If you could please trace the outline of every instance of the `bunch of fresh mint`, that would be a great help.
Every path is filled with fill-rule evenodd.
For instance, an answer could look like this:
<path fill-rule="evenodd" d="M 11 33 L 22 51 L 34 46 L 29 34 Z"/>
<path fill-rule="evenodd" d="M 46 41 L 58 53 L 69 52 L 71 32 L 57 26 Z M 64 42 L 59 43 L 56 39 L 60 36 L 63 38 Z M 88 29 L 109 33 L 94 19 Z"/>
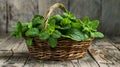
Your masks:
<path fill-rule="evenodd" d="M 85 17 L 81 20 L 76 18 L 73 14 L 69 13 L 64 13 L 61 15 L 56 15 L 50 16 L 48 20 L 47 27 L 44 31 L 42 28 L 43 28 L 44 17 L 39 15 L 35 15 L 31 22 L 27 23 L 17 22 L 17 24 L 13 26 L 13 27 L 15 31 L 11 33 L 13 34 L 11 35 L 17 36 L 15 37 L 20 38 L 25 36 L 27 37 L 26 42 L 29 47 L 32 45 L 32 41 L 34 37 L 39 37 L 40 40 L 47 40 L 49 45 L 51 46 L 49 47 L 55 48 L 57 46 L 57 42 L 59 38 L 67 38 L 77 41 L 85 41 L 89 39 L 87 38 L 100 38 L 105 36 L 100 32 L 97 31 L 97 28 L 99 24 L 99 22 L 100 21 L 96 20 L 91 21 L 87 16 Z"/>

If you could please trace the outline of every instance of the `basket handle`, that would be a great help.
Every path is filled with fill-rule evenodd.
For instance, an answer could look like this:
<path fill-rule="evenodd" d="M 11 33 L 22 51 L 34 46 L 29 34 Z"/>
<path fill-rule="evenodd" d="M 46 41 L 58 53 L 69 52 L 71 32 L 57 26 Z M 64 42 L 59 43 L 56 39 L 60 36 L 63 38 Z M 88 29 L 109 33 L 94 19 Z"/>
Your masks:
<path fill-rule="evenodd" d="M 43 30 L 45 30 L 47 26 L 48 20 L 48 18 L 51 14 L 55 8 L 60 8 L 62 11 L 67 12 L 68 12 L 63 4 L 59 3 L 57 3 L 53 5 L 49 8 L 44 20 L 43 25 L 42 31 Z"/>

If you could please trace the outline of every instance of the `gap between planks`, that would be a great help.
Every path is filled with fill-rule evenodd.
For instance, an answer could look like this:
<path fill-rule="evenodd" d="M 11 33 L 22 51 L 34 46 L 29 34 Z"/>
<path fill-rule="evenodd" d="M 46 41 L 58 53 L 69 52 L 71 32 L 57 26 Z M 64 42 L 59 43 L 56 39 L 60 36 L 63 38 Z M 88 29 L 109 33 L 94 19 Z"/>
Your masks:
<path fill-rule="evenodd" d="M 34 58 L 29 58 L 25 66 L 26 67 L 99 67 L 97 63 L 93 60 L 89 54 L 87 53 L 85 57 L 82 58 L 69 61 L 51 61 L 37 60 L 32 59 Z"/>
<path fill-rule="evenodd" d="M 111 42 L 110 42 L 108 38 L 105 38 L 101 39 L 96 39 L 93 44 L 89 47 L 89 51 L 91 55 L 92 57 L 93 55 L 93 57 L 99 65 L 101 67 L 120 67 L 120 52 L 117 48 L 113 46 Z"/>
<path fill-rule="evenodd" d="M 12 51 L 12 55 L 9 59 L 9 60 L 4 63 L 3 66 L 8 66 L 15 67 L 13 66 L 18 67 L 23 67 L 25 64 L 29 56 L 27 48 L 24 40 L 20 43 L 19 44 L 19 45 L 15 47 L 10 51 Z"/>
<path fill-rule="evenodd" d="M 120 51 L 120 36 L 113 36 L 115 37 L 110 37 L 110 40 L 113 45 Z"/>
<path fill-rule="evenodd" d="M 6 45 L 8 46 L 6 46 L 3 47 L 8 48 L 10 47 L 7 47 L 12 45 L 11 44 L 12 44 L 15 44 L 8 50 L 12 49 L 14 53 L 13 55 L 11 52 L 4 53 L 8 55 L 7 58 L 6 56 L 4 60 L 4 58 L 2 58 L 2 56 L 1 57 L 2 59 L 0 60 L 3 63 L 1 64 L 11 63 L 9 62 L 13 63 L 15 63 L 11 65 L 24 66 L 25 63 L 25 67 L 35 66 L 36 67 L 41 67 L 39 66 L 45 67 L 49 66 L 50 67 L 59 67 L 57 66 L 62 67 L 71 67 L 69 66 L 73 67 L 78 66 L 76 67 L 81 67 L 86 65 L 86 67 L 93 67 L 93 66 L 97 67 L 101 66 L 99 67 L 119 67 L 120 65 L 120 54 L 119 50 L 115 47 L 113 46 L 112 42 L 109 42 L 111 41 L 107 38 L 95 40 L 93 44 L 90 46 L 89 51 L 91 55 L 96 61 L 96 62 L 92 59 L 92 61 L 95 63 L 91 63 L 91 59 L 90 61 L 91 57 L 90 57 L 87 56 L 89 58 L 86 60 L 83 58 L 81 58 L 85 60 L 83 60 L 79 59 L 70 61 L 56 61 L 58 62 L 54 61 L 44 61 L 38 60 L 40 61 L 34 60 L 30 60 L 31 58 L 28 60 L 28 56 L 29 56 L 27 52 L 28 52 L 28 51 L 25 45 L 26 45 L 23 39 L 19 40 L 15 39 L 17 38 L 11 37 L 6 37 L 7 38 L 3 38 L 3 40 L 1 40 L 2 42 L 0 42 L 0 44 L 1 46 L 1 43 L 4 44 L 6 44 Z M 98 63 L 99 65 L 96 64 Z M 14 43 L 10 43 L 12 42 Z M 8 42 L 5 42 L 6 41 Z"/>

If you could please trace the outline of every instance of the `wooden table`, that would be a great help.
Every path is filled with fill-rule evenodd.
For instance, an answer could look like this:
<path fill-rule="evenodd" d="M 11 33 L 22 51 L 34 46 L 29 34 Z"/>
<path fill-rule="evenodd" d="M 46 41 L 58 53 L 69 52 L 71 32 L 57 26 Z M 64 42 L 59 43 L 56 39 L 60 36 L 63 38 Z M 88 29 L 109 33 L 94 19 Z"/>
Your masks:
<path fill-rule="evenodd" d="M 98 39 L 94 40 L 90 47 L 89 48 L 87 53 L 85 57 L 84 58 L 68 61 L 49 61 L 37 60 L 30 58 L 26 45 L 24 39 L 17 39 L 14 37 L 12 37 L 7 34 L 0 34 L 0 67 L 120 67 L 120 37 L 112 37 L 110 38 L 106 37 L 102 39 Z"/>

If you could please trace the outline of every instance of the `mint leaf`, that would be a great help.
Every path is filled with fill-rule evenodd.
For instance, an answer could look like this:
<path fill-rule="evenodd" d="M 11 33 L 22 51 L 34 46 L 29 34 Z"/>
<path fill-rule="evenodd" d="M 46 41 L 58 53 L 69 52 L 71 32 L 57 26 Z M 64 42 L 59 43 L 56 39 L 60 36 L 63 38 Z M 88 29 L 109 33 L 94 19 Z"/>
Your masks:
<path fill-rule="evenodd" d="M 22 33 L 20 32 L 16 32 L 16 38 L 22 38 Z"/>
<path fill-rule="evenodd" d="M 54 19 L 58 22 L 62 20 L 64 18 L 60 15 L 54 15 L 54 17 L 53 15 L 51 19 Z"/>
<path fill-rule="evenodd" d="M 71 36 L 69 35 L 61 35 L 62 37 L 67 38 L 71 38 Z"/>
<path fill-rule="evenodd" d="M 52 34 L 51 36 L 54 38 L 60 38 L 61 37 L 61 33 L 59 31 L 55 30 Z"/>
<path fill-rule="evenodd" d="M 27 46 L 30 47 L 32 44 L 32 40 L 34 39 L 30 38 L 27 38 L 26 41 Z"/>
<path fill-rule="evenodd" d="M 96 37 L 95 33 L 94 32 L 90 32 L 90 36 L 94 38 L 95 37 Z"/>
<path fill-rule="evenodd" d="M 16 36 L 16 38 L 21 38 L 22 36 L 22 25 L 20 21 L 19 20 L 15 26 L 14 25 L 15 33 L 14 31 L 14 36 Z"/>
<path fill-rule="evenodd" d="M 72 19 L 76 19 L 76 18 L 72 13 L 68 12 L 64 13 L 63 12 L 63 17 L 66 18 Z"/>
<path fill-rule="evenodd" d="M 71 23 L 70 19 L 66 18 L 65 18 L 61 20 L 60 24 L 63 25 L 67 25 Z"/>
<path fill-rule="evenodd" d="M 70 29 L 71 27 L 71 25 L 69 23 L 68 25 L 60 26 L 56 25 L 55 28 L 63 30 Z"/>
<path fill-rule="evenodd" d="M 17 32 L 21 32 L 22 30 L 22 25 L 20 21 L 18 21 L 16 26 L 16 30 Z"/>
<path fill-rule="evenodd" d="M 28 28 L 32 28 L 33 26 L 31 21 L 28 25 Z"/>
<path fill-rule="evenodd" d="M 50 35 L 48 31 L 43 31 L 39 33 L 39 39 L 44 40 L 48 39 Z"/>
<path fill-rule="evenodd" d="M 83 23 L 87 24 L 90 20 L 88 16 L 86 16 L 82 19 Z"/>
<path fill-rule="evenodd" d="M 89 37 L 87 34 L 84 34 L 84 40 L 82 41 L 87 41 Z"/>
<path fill-rule="evenodd" d="M 55 32 L 55 26 L 53 26 L 49 24 L 48 23 L 47 28 L 46 30 L 50 32 L 50 35 L 54 30 Z"/>
<path fill-rule="evenodd" d="M 32 24 L 35 26 L 39 24 L 43 24 L 42 23 L 44 19 L 44 17 L 40 15 L 35 15 L 33 19 L 32 20 Z"/>
<path fill-rule="evenodd" d="M 27 26 L 23 26 L 25 27 L 22 27 L 22 33 L 25 33 L 27 31 L 28 27 Z"/>
<path fill-rule="evenodd" d="M 103 37 L 105 36 L 100 32 L 95 32 L 96 37 L 104 38 Z"/>
<path fill-rule="evenodd" d="M 54 19 L 49 19 L 48 23 L 50 23 L 48 24 L 52 26 L 55 27 L 55 24 L 56 20 Z"/>
<path fill-rule="evenodd" d="M 48 45 L 49 43 L 50 47 L 55 48 L 57 45 L 57 39 L 55 38 L 50 37 L 48 40 Z"/>
<path fill-rule="evenodd" d="M 96 30 L 99 24 L 99 21 L 97 20 L 93 20 L 95 21 L 89 22 L 89 26 L 92 27 L 93 30 Z"/>
<path fill-rule="evenodd" d="M 70 31 L 72 32 L 69 32 L 69 36 L 70 35 L 72 40 L 80 41 L 85 39 L 84 36 L 84 34 L 77 29 L 71 29 Z"/>
<path fill-rule="evenodd" d="M 38 36 L 39 32 L 40 31 L 36 28 L 31 28 L 27 31 L 26 31 L 25 35 L 28 36 L 33 37 Z"/>
<path fill-rule="evenodd" d="M 73 28 L 77 28 L 80 29 L 81 27 L 81 23 L 75 22 L 73 23 L 71 23 L 71 24 Z"/>
<path fill-rule="evenodd" d="M 91 37 L 96 38 L 98 37 L 101 38 L 105 36 L 100 32 L 92 32 L 90 33 Z"/>
<path fill-rule="evenodd" d="M 28 23 L 22 23 L 22 34 L 24 34 L 28 29 Z"/>

